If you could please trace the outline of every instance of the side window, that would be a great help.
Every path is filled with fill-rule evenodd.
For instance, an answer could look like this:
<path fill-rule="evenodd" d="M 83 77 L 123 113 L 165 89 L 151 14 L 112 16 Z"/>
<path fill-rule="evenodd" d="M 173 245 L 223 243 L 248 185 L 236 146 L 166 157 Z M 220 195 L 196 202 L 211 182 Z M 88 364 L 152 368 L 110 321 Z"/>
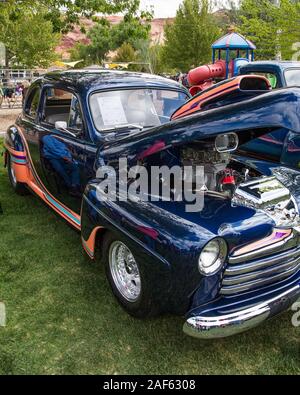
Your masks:
<path fill-rule="evenodd" d="M 53 88 L 48 88 L 45 93 L 45 103 L 43 111 L 43 121 L 50 125 L 54 127 L 56 122 L 60 122 L 64 123 L 66 129 L 70 129 L 76 133 L 80 134 L 83 130 L 83 126 L 81 110 L 79 101 L 75 95 L 70 92 L 61 89 Z"/>
<path fill-rule="evenodd" d="M 36 87 L 28 94 L 27 99 L 25 103 L 24 109 L 26 114 L 32 118 L 36 118 L 38 110 L 40 95 L 40 88 L 38 87 Z"/>
<path fill-rule="evenodd" d="M 69 125 L 68 123 L 69 128 L 77 130 L 82 130 L 83 128 L 83 124 L 81 112 L 80 105 L 78 98 L 76 96 L 72 95 L 70 110 L 69 121 Z"/>

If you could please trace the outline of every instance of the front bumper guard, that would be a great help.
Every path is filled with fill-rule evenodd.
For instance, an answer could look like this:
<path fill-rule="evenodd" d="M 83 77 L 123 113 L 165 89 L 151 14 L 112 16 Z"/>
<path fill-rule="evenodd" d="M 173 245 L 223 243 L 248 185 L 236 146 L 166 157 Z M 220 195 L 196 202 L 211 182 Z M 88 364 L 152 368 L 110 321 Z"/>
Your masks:
<path fill-rule="evenodd" d="M 300 283 L 298 285 L 270 299 L 248 308 L 239 310 L 229 314 L 212 316 L 193 316 L 187 319 L 183 327 L 183 331 L 188 335 L 202 339 L 209 339 L 226 337 L 240 333 L 255 327 L 264 321 L 290 308 L 292 304 L 300 298 Z"/>

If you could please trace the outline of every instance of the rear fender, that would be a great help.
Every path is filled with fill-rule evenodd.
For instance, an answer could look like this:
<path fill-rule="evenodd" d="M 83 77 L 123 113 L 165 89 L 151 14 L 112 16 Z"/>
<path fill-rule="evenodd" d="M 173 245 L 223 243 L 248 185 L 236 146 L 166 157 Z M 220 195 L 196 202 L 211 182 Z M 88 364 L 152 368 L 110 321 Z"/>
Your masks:
<path fill-rule="evenodd" d="M 6 168 L 8 159 L 8 155 L 10 155 L 12 165 L 18 182 L 28 184 L 31 176 L 30 171 L 28 167 L 28 163 L 26 151 L 20 134 L 17 127 L 11 126 L 7 131 L 5 135 L 4 142 L 5 153 L 4 154 L 4 165 Z"/>

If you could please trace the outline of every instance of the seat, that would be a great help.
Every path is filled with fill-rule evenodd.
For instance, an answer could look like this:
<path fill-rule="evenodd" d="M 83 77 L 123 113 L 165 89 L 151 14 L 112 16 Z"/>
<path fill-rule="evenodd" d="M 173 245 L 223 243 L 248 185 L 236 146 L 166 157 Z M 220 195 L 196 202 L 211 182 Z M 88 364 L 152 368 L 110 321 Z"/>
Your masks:
<path fill-rule="evenodd" d="M 53 114 L 46 117 L 46 122 L 50 124 L 55 125 L 55 122 L 61 121 L 62 122 L 68 122 L 69 118 L 69 114 L 68 113 L 64 113 L 62 114 Z"/>

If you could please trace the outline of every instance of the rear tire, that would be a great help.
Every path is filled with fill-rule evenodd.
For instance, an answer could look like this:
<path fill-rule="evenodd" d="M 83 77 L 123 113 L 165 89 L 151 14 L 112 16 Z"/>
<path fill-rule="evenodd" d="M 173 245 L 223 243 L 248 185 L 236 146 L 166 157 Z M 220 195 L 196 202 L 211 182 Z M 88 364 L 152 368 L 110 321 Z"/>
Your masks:
<path fill-rule="evenodd" d="M 105 235 L 102 246 L 103 250 L 103 261 L 105 265 L 106 275 L 113 293 L 122 307 L 131 315 L 137 318 L 144 318 L 159 315 L 159 310 L 157 303 L 154 303 L 154 299 L 151 290 L 150 283 L 147 279 L 147 275 L 146 271 L 135 258 L 127 244 L 123 239 L 110 232 Z"/>
<path fill-rule="evenodd" d="M 7 166 L 8 174 L 10 183 L 16 194 L 17 193 L 19 195 L 25 195 L 29 193 L 27 187 L 26 189 L 26 185 L 17 181 L 15 173 L 12 164 L 11 157 L 12 156 L 8 155 Z"/>

